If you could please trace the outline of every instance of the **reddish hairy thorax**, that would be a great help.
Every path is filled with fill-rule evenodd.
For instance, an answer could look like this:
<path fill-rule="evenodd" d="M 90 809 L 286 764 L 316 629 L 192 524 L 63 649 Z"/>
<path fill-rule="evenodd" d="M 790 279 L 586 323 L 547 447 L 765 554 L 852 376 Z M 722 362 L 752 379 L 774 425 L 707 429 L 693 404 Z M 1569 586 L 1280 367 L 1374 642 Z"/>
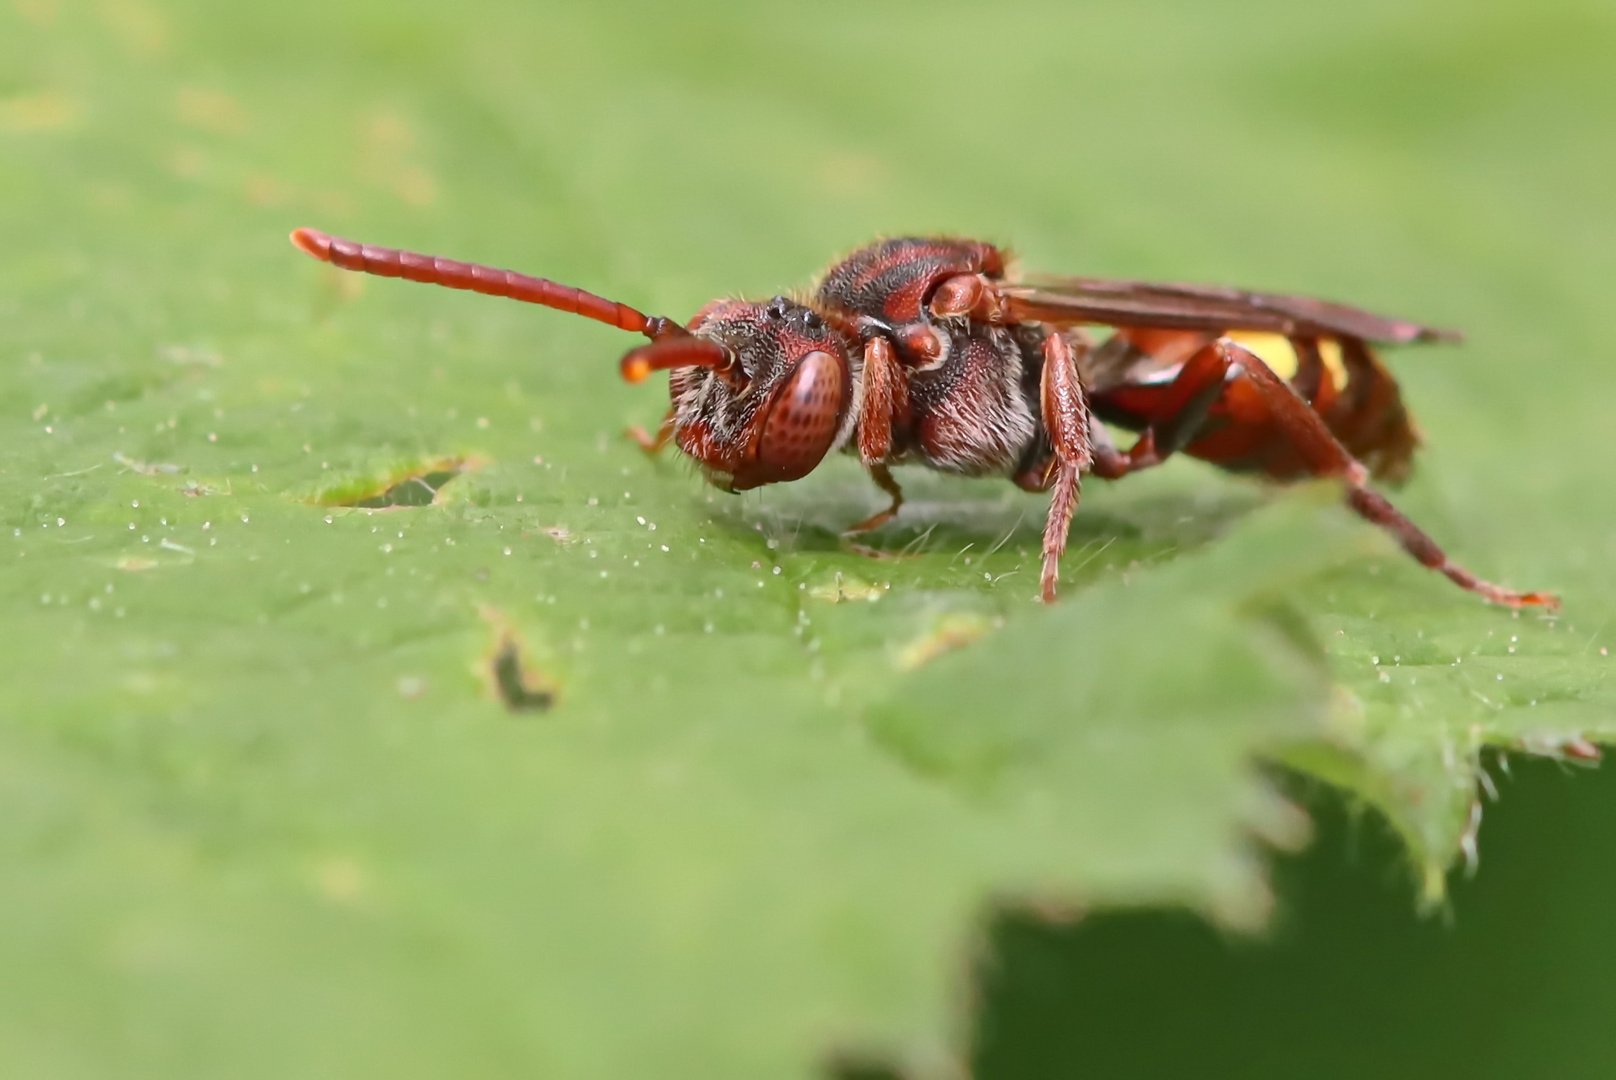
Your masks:
<path fill-rule="evenodd" d="M 777 298 L 766 305 L 735 301 L 709 305 L 686 327 L 668 318 L 649 316 L 627 305 L 558 282 L 495 268 L 350 241 L 301 227 L 291 234 L 292 243 L 310 256 L 343 269 L 505 297 L 565 311 L 646 336 L 651 342 L 629 351 L 620 362 L 622 377 L 637 384 L 661 369 L 674 372 L 670 387 L 673 404 L 665 430 L 720 488 L 736 490 L 798 479 L 810 472 L 849 431 L 853 388 L 846 343 L 809 308 Z"/>

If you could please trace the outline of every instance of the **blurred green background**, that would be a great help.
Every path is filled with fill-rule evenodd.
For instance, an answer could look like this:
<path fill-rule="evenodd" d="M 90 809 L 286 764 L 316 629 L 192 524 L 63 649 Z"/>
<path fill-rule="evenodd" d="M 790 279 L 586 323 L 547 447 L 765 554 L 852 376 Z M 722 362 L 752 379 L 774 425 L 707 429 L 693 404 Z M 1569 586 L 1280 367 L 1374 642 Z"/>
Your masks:
<path fill-rule="evenodd" d="M 18 555 L 4 584 L 7 664 L 0 755 L 0 1054 L 17 1076 L 792 1075 L 848 1052 L 946 1073 L 953 1050 L 981 1076 L 1612 1076 L 1616 779 L 1480 749 L 1487 742 L 1546 753 L 1613 722 L 1604 657 L 1616 604 L 1616 487 L 1610 483 L 1616 227 L 1616 9 L 1603 3 L 835 3 L 804 6 L 146 0 L 0 0 L 0 491 Z M 1115 768 L 1116 731 L 1079 729 L 1089 765 L 1051 764 L 1048 816 L 892 767 L 893 748 L 971 752 L 970 736 L 894 705 L 864 725 L 910 641 L 1029 620 L 1024 566 L 1037 550 L 1038 500 L 926 479 L 894 548 L 914 543 L 921 558 L 877 569 L 836 549 L 830 531 L 875 506 L 851 464 L 726 509 L 679 467 L 648 467 L 616 435 L 656 420 L 660 393 L 614 380 L 620 335 L 574 319 L 324 272 L 285 244 L 297 224 L 547 274 L 677 316 L 713 296 L 801 288 L 830 258 L 878 234 L 939 230 L 1007 242 L 1036 270 L 1236 284 L 1323 295 L 1469 332 L 1467 346 L 1392 357 L 1429 446 L 1401 504 L 1482 574 L 1567 597 L 1562 622 L 1509 621 L 1395 557 L 1351 564 L 1296 594 L 1370 732 L 1322 729 L 1363 758 L 1284 758 L 1355 793 L 1272 773 L 1319 821 L 1313 847 L 1277 861 L 1273 929 L 1253 939 L 1268 893 L 1242 828 L 1287 845 L 1286 817 L 1239 763 L 1315 731 L 1308 709 L 1256 709 L 1297 689 L 1227 680 L 1245 713 L 1230 738 L 1174 743 L 1176 713 Z M 1144 682 L 1251 645 L 1246 626 L 1173 569 L 1210 544 L 1261 500 L 1252 487 L 1184 462 L 1085 500 L 1069 576 L 1114 606 L 1065 607 L 1048 623 L 1139 643 L 1116 668 Z M 552 726 L 513 727 L 478 685 L 489 625 L 509 617 L 564 695 Z M 435 516 L 371 518 L 306 505 L 459 454 L 491 459 Z M 1479 874 L 1422 917 L 1419 882 L 1455 858 L 1480 754 L 1502 792 L 1486 809 Z M 890 576 L 893 601 L 813 609 L 789 591 L 876 590 Z M 1104 913 L 1068 926 L 1072 896 L 1194 909 Z M 1158 584 L 1159 610 L 1117 604 L 1136 573 Z M 1376 675 L 1393 651 L 1435 691 Z"/>

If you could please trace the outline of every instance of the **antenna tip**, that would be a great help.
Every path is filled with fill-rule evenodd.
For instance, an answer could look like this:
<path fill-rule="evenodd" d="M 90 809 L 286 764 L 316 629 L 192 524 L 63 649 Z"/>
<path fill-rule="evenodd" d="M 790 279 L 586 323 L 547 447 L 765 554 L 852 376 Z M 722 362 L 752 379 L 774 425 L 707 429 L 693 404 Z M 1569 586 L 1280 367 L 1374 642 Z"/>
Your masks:
<path fill-rule="evenodd" d="M 292 244 L 310 256 L 320 260 L 329 262 L 331 258 L 331 248 L 332 238 L 326 234 L 306 227 L 294 230 L 289 236 Z"/>
<path fill-rule="evenodd" d="M 632 353 L 622 361 L 621 370 L 623 378 L 628 382 L 637 384 L 644 381 L 651 373 L 652 367 L 649 361 L 643 356 Z"/>

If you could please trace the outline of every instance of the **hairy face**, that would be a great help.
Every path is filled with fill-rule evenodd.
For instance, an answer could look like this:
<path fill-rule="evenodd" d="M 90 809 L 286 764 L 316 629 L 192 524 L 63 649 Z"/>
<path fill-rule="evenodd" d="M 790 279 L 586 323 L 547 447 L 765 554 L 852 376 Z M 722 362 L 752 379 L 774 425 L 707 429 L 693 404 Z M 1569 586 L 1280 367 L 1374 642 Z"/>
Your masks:
<path fill-rule="evenodd" d="M 728 363 L 674 368 L 670 377 L 677 445 L 702 466 L 711 483 L 733 492 L 803 477 L 849 435 L 854 415 L 855 383 L 844 338 L 810 308 L 779 296 L 763 304 L 733 300 L 715 302 L 700 311 L 687 327 L 694 337 L 723 346 Z"/>

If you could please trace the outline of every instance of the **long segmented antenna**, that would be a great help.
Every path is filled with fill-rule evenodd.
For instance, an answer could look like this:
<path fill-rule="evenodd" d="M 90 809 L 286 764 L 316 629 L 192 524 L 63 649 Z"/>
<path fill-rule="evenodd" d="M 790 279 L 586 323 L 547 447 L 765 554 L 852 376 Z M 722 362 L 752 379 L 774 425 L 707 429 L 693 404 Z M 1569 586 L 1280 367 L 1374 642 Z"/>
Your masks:
<path fill-rule="evenodd" d="M 343 269 L 466 290 L 533 303 L 590 318 L 627 331 L 642 333 L 654 341 L 684 334 L 682 326 L 664 317 L 650 317 L 627 305 L 545 279 L 494 268 L 405 251 L 364 244 L 332 236 L 309 228 L 298 228 L 290 234 L 292 243 L 310 256 Z"/>

